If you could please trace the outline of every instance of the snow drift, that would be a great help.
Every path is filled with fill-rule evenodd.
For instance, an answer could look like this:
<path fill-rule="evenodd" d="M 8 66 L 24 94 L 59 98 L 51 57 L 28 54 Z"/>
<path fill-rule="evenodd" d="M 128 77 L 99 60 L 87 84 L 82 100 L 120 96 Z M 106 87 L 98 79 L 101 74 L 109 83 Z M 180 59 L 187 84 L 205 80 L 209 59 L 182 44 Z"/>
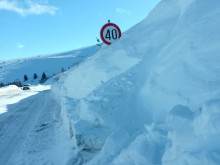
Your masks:
<path fill-rule="evenodd" d="M 127 165 L 131 164 L 146 165 L 181 165 L 185 164 L 196 165 L 220 165 L 220 131 L 219 127 L 220 121 L 220 67 L 219 63 L 220 41 L 220 0 L 162 0 L 150 14 L 147 18 L 123 34 L 121 39 L 110 46 L 104 46 L 94 55 L 76 67 L 66 72 L 60 78 L 59 82 L 53 87 L 53 91 L 61 101 L 62 111 L 62 117 L 68 139 L 72 144 L 70 152 L 73 157 L 69 160 L 69 164 L 116 165 Z"/>

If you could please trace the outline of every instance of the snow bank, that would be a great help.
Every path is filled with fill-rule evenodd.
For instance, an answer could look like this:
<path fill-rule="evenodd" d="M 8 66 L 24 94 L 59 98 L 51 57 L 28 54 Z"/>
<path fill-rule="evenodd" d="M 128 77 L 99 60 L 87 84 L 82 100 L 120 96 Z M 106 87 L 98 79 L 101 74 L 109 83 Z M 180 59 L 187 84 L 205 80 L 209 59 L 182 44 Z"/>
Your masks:
<path fill-rule="evenodd" d="M 11 91 L 17 90 L 21 90 L 21 88 L 20 88 L 15 85 L 10 85 L 8 86 L 7 86 L 0 88 L 0 91 L 1 93 Z"/>
<path fill-rule="evenodd" d="M 81 163 L 94 165 L 113 164 L 127 165 L 131 164 L 166 165 L 200 164 L 215 165 L 220 164 L 220 145 L 218 141 L 220 137 L 219 123 L 220 115 L 220 75 L 219 55 L 220 49 L 220 21 L 218 17 L 220 13 L 220 1 L 216 0 L 211 1 L 205 0 L 162 0 L 146 19 L 123 34 L 121 39 L 110 46 L 103 46 L 100 51 L 77 67 L 65 73 L 54 88 L 54 93 L 60 98 L 62 107 L 62 116 L 67 135 L 75 150 L 76 155 L 71 158 L 70 162 L 77 164 Z"/>

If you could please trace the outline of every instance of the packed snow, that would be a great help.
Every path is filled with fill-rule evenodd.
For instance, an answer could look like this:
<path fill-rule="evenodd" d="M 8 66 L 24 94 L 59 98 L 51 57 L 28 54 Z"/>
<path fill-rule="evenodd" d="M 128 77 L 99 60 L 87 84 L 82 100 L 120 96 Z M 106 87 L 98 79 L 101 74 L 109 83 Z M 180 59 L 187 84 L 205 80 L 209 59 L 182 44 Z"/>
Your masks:
<path fill-rule="evenodd" d="M 92 49 L 86 51 L 84 58 L 76 63 L 71 68 L 49 80 L 48 85 L 33 86 L 37 91 L 23 91 L 13 86 L 1 88 L 0 119 L 0 164 L 24 164 L 93 165 L 220 165 L 220 67 L 219 63 L 220 43 L 220 0 L 211 1 L 205 0 L 162 0 L 150 13 L 147 18 L 124 33 L 120 39 L 114 42 L 109 46 L 104 45 L 96 50 Z M 6 74 L 1 73 L 2 80 L 8 78 Z M 18 97 L 17 101 L 12 99 Z M 60 60 L 64 59 L 60 56 Z"/>
<path fill-rule="evenodd" d="M 12 104 L 18 103 L 21 100 L 36 94 L 40 92 L 41 91 L 45 90 L 49 90 L 51 87 L 48 85 L 43 86 L 41 85 L 33 86 L 29 87 L 32 89 L 29 91 L 22 91 L 22 89 L 14 85 L 9 85 L 11 86 L 5 86 L 7 87 L 0 88 L 0 96 L 1 100 L 0 109 L 0 114 L 7 112 L 7 105 Z"/>

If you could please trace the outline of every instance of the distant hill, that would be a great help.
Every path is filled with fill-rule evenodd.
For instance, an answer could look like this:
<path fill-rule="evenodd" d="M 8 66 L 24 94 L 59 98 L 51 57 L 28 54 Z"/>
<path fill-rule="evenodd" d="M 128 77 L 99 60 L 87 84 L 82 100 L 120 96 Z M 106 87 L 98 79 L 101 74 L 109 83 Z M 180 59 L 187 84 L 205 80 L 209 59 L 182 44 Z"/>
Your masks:
<path fill-rule="evenodd" d="M 5 84 L 6 84 L 10 82 L 19 81 L 23 82 L 24 78 L 24 75 L 27 75 L 28 81 L 27 79 L 27 83 L 34 84 L 38 84 L 43 72 L 49 77 L 59 73 L 72 67 L 86 58 L 93 55 L 99 50 L 99 47 L 95 46 L 90 46 L 92 47 L 88 47 L 80 49 L 57 54 L 47 55 L 43 55 L 32 57 L 16 59 L 1 61 L 0 62 L 0 84 L 1 82 Z M 36 73 L 37 77 L 38 78 L 34 79 L 34 75 Z"/>

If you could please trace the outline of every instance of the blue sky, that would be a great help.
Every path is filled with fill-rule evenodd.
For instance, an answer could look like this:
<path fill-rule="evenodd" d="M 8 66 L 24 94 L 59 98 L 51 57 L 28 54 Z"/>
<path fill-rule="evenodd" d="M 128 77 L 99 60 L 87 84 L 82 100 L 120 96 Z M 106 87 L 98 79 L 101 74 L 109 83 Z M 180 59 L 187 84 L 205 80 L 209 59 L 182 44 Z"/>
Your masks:
<path fill-rule="evenodd" d="M 109 1 L 105 0 L 0 0 L 0 60 L 8 59 L 56 53 L 71 50 L 96 44 L 96 37 L 99 37 L 100 29 L 109 19 L 120 27 L 122 32 L 127 30 L 145 18 L 149 12 L 161 0 L 137 0 L 133 1 L 129 0 L 113 0 Z"/>

